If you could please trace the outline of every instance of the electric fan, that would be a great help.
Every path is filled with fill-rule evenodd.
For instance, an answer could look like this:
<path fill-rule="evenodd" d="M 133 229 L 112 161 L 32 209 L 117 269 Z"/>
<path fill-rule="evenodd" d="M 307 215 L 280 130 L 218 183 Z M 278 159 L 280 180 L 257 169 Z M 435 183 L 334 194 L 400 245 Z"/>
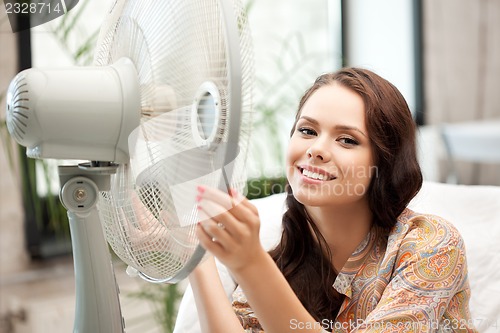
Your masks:
<path fill-rule="evenodd" d="M 61 184 L 60 198 L 68 211 L 75 264 L 76 300 L 75 332 L 123 332 L 123 325 L 114 275 L 105 238 L 119 258 L 129 265 L 128 272 L 153 282 L 175 283 L 185 278 L 202 259 L 204 251 L 194 235 L 198 215 L 195 199 L 197 185 L 217 187 L 226 191 L 230 187 L 243 192 L 246 181 L 244 170 L 251 123 L 251 95 L 252 71 L 251 42 L 246 16 L 238 0 L 117 0 L 113 5 L 101 29 L 94 59 L 94 66 L 46 70 L 30 69 L 19 73 L 11 83 L 7 96 L 7 125 L 12 137 L 26 148 L 28 157 L 85 160 L 90 162 L 58 167 Z"/>

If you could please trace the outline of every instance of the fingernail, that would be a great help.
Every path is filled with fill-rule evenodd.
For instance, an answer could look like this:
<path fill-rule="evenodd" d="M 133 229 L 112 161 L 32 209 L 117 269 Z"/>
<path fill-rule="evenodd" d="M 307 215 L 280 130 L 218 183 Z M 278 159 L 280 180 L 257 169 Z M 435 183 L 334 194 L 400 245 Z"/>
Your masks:
<path fill-rule="evenodd" d="M 238 192 L 234 189 L 232 187 L 229 191 L 229 193 L 232 197 L 236 197 L 238 194 Z"/>
<path fill-rule="evenodd" d="M 205 191 L 205 187 L 201 185 L 199 185 L 198 184 L 197 189 L 200 194 L 203 194 Z"/>
<path fill-rule="evenodd" d="M 196 196 L 196 202 L 200 202 L 202 198 L 201 194 L 200 194 Z"/>
<path fill-rule="evenodd" d="M 202 207 L 199 205 L 197 205 L 197 210 L 202 210 Z"/>

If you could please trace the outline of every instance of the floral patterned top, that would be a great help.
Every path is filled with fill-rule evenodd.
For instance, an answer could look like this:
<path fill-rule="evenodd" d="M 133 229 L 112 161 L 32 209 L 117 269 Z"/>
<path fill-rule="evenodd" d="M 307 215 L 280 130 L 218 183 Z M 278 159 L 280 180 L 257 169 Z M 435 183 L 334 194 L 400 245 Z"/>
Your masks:
<path fill-rule="evenodd" d="M 338 292 L 346 296 L 335 322 L 325 321 L 315 324 L 327 331 L 338 332 L 477 332 L 471 319 L 468 304 L 470 296 L 464 241 L 455 227 L 445 220 L 437 216 L 419 214 L 407 209 L 400 216 L 395 226 L 388 237 L 380 237 L 381 233 L 375 226 L 348 260 L 336 279 L 333 286 Z M 241 289 L 237 288 L 233 295 L 233 307 L 243 326 L 248 333 L 264 332 L 249 306 Z M 291 332 L 294 328 L 299 325 L 291 320 Z"/>

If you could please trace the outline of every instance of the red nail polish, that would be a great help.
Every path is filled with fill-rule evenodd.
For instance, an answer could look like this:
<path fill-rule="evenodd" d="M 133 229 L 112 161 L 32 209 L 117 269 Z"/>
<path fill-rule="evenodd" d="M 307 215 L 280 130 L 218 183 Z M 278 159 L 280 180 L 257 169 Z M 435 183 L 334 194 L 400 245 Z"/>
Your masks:
<path fill-rule="evenodd" d="M 201 185 L 199 185 L 198 184 L 197 189 L 200 194 L 203 194 L 205 191 L 205 187 Z"/>
<path fill-rule="evenodd" d="M 196 196 L 196 202 L 200 202 L 202 198 L 201 194 L 200 194 Z"/>

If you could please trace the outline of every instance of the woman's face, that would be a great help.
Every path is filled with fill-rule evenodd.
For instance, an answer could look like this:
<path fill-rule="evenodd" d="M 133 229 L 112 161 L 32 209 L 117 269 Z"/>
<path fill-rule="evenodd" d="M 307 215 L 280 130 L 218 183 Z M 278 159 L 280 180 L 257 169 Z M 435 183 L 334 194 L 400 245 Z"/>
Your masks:
<path fill-rule="evenodd" d="M 335 83 L 320 88 L 314 92 L 304 104 L 289 144 L 287 154 L 287 177 L 296 199 L 306 206 L 320 206 L 353 203 L 364 198 L 367 191 L 372 177 L 376 175 L 371 144 L 365 125 L 365 107 L 362 99 L 356 92 Z"/>

